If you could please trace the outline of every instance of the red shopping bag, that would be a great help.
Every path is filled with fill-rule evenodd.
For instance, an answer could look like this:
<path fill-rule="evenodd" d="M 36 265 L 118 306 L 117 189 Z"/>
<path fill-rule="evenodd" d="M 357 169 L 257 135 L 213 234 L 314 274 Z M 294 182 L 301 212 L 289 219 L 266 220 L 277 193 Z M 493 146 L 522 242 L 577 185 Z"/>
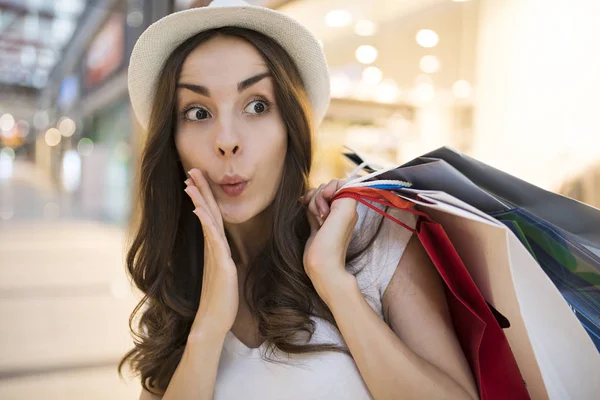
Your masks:
<path fill-rule="evenodd" d="M 362 203 L 391 220 L 416 234 L 445 283 L 447 301 L 455 331 L 478 385 L 480 398 L 484 400 L 529 399 L 529 395 L 508 342 L 500 326 L 441 225 L 435 222 L 426 214 L 414 209 L 414 204 L 397 196 L 390 191 L 366 187 L 351 187 L 340 190 L 333 199 L 352 198 Z M 394 218 L 370 202 L 376 203 L 404 210 L 420 216 L 415 230 Z"/>

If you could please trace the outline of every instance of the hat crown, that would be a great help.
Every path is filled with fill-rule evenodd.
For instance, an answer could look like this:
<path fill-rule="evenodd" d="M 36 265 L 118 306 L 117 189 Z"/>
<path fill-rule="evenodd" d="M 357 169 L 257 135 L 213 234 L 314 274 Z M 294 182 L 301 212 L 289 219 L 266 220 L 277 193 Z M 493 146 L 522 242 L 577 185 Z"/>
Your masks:
<path fill-rule="evenodd" d="M 242 6 L 249 6 L 249 4 L 244 1 L 240 0 L 214 0 L 207 6 L 210 7 L 223 7 Z"/>

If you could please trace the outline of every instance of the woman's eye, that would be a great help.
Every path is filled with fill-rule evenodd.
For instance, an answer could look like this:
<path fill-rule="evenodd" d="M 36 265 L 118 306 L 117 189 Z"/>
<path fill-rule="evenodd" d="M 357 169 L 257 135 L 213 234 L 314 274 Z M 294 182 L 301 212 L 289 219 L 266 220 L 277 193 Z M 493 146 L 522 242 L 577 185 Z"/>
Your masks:
<path fill-rule="evenodd" d="M 209 117 L 209 115 L 208 111 L 202 108 L 196 107 L 192 107 L 194 108 L 191 108 L 185 112 L 185 118 L 188 120 L 192 121 L 196 121 L 203 120 Z"/>
<path fill-rule="evenodd" d="M 262 100 L 257 100 L 253 101 L 246 107 L 245 112 L 247 112 L 251 114 L 262 114 L 266 112 L 268 107 L 268 103 L 266 101 Z"/>

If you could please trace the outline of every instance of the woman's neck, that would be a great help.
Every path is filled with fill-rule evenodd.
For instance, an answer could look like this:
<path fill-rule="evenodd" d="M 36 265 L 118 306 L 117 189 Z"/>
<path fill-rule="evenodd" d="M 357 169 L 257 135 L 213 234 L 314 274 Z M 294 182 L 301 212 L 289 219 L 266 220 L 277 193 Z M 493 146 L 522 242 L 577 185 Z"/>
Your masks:
<path fill-rule="evenodd" d="M 257 256 L 271 235 L 273 226 L 271 209 L 269 206 L 266 210 L 247 221 L 241 224 L 229 224 L 225 223 L 225 229 L 234 262 L 239 267 L 247 266 L 252 259 Z"/>

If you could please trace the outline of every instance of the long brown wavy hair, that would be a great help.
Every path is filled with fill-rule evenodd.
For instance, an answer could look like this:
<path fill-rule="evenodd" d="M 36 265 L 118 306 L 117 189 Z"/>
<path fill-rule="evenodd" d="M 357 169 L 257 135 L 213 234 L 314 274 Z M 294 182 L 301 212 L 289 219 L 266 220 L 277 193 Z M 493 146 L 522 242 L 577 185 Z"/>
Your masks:
<path fill-rule="evenodd" d="M 244 296 L 253 314 L 258 320 L 259 333 L 271 352 L 276 348 L 286 353 L 305 353 L 321 351 L 337 351 L 351 356 L 348 349 L 334 344 L 298 344 L 296 339 L 299 332 L 307 333 L 311 337 L 315 329 L 311 315 L 323 318 L 337 328 L 333 315 L 316 291 L 303 268 L 303 251 L 310 232 L 305 208 L 297 199 L 306 192 L 313 155 L 313 130 L 310 104 L 297 67 L 284 49 L 273 40 L 255 31 L 234 27 L 226 27 L 199 33 L 182 43 L 168 58 L 161 73 L 138 172 L 137 205 L 131 224 L 132 240 L 129 244 L 126 259 L 127 270 L 136 286 L 144 295 L 130 316 L 129 324 L 136 346 L 121 359 L 118 367 L 119 375 L 127 362 L 140 377 L 145 390 L 164 392 L 181 358 L 199 304 L 203 273 L 203 244 L 200 221 L 192 213 L 194 206 L 188 196 L 183 196 L 184 181 L 187 177 L 180 163 L 174 140 L 176 117 L 176 85 L 183 62 L 194 48 L 218 35 L 239 37 L 249 42 L 261 53 L 274 80 L 275 99 L 287 129 L 288 145 L 281 183 L 273 201 L 274 224 L 271 236 L 258 256 L 250 262 L 244 285 Z M 357 259 L 373 241 L 376 234 L 367 240 L 353 241 L 348 249 L 347 263 Z M 264 354 L 266 361 L 282 362 L 269 358 Z"/>

